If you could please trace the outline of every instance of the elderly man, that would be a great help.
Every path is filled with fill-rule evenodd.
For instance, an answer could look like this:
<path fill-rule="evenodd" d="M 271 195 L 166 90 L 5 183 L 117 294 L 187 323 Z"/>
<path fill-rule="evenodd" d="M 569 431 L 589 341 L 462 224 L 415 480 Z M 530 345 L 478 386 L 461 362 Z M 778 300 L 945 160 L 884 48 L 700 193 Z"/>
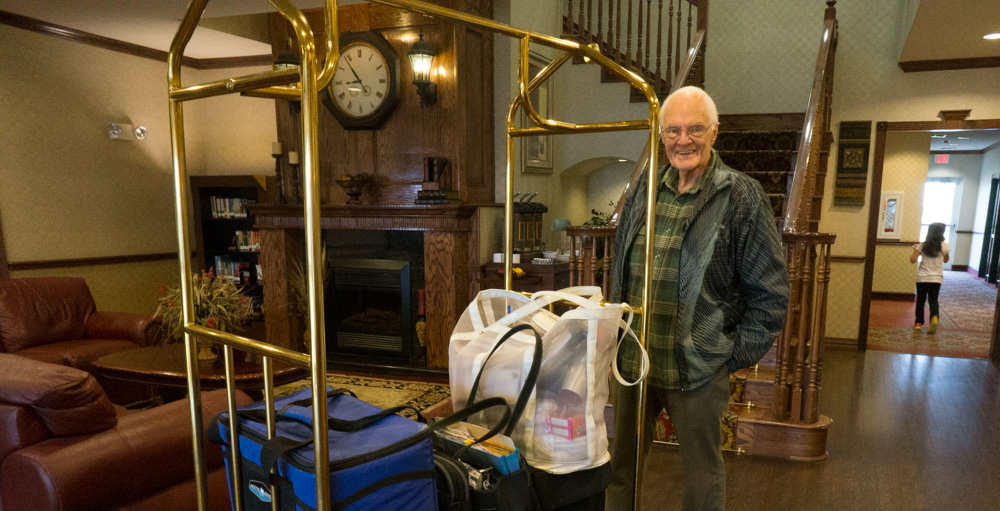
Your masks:
<path fill-rule="evenodd" d="M 713 100 L 698 87 L 685 87 L 667 97 L 660 112 L 661 134 L 669 165 L 658 172 L 654 222 L 651 302 L 645 305 L 651 321 L 648 345 L 651 369 L 647 378 L 646 426 L 641 448 L 649 453 L 656 414 L 665 407 L 677 432 L 684 472 L 683 511 L 725 509 L 725 466 L 721 451 L 720 417 L 729 402 L 729 373 L 755 364 L 771 347 L 785 320 L 789 288 L 785 263 L 769 201 L 759 183 L 724 164 L 712 147 L 718 132 L 718 114 Z M 616 232 L 611 301 L 642 302 L 646 244 L 650 239 L 645 233 L 646 177 L 630 191 Z M 634 388 L 615 388 L 615 434 L 612 451 L 613 480 L 607 494 L 607 509 L 633 509 L 633 499 L 637 393 Z M 638 356 L 623 347 L 618 363 L 634 376 L 638 373 Z"/>

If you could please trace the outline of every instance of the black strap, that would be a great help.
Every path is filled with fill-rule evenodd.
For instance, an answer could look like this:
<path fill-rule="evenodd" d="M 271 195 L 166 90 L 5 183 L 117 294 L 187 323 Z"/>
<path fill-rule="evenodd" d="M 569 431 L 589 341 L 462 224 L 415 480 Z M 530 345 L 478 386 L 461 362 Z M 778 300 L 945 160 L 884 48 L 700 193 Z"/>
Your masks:
<path fill-rule="evenodd" d="M 488 361 L 493 354 L 499 349 L 501 345 L 517 333 L 526 330 L 531 330 L 535 337 L 535 345 L 532 363 L 519 396 L 513 408 L 512 415 L 503 434 L 510 436 L 521 416 L 534 389 L 542 361 L 543 353 L 542 340 L 537 331 L 529 324 L 521 324 L 512 328 L 499 338 L 491 351 L 484 360 L 471 388 L 467 404 L 474 403 L 480 381 L 484 373 Z"/>
<path fill-rule="evenodd" d="M 419 471 L 399 473 L 394 475 L 383 478 L 359 490 L 345 498 L 332 504 L 331 509 L 336 510 L 343 510 L 377 491 L 397 483 L 422 479 L 435 479 L 435 470 L 427 470 L 425 471 Z"/>
<path fill-rule="evenodd" d="M 417 433 L 383 448 L 391 450 L 394 446 L 429 437 L 436 431 L 457 423 L 477 413 L 496 406 L 504 406 L 504 414 L 499 424 L 495 426 L 476 442 L 485 440 L 494 436 L 505 426 L 511 417 L 511 411 L 509 406 L 503 398 L 495 397 L 483 400 L 431 425 Z M 270 472 L 275 466 L 277 460 L 289 452 L 313 443 L 313 438 L 302 440 L 295 440 L 277 436 L 265 442 L 262 447 L 260 456 L 261 466 L 265 471 Z M 294 417 L 288 419 L 304 422 Z"/>

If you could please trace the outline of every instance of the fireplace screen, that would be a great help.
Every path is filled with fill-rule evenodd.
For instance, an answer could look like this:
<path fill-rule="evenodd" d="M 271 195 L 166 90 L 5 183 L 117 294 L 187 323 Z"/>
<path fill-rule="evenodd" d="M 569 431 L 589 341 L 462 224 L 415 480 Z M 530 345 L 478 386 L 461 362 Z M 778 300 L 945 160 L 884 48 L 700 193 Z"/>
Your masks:
<path fill-rule="evenodd" d="M 333 351 L 383 354 L 409 358 L 412 354 L 412 334 L 410 290 L 410 263 L 406 261 L 377 259 L 341 259 L 332 261 L 330 278 L 325 295 L 328 349 Z"/>

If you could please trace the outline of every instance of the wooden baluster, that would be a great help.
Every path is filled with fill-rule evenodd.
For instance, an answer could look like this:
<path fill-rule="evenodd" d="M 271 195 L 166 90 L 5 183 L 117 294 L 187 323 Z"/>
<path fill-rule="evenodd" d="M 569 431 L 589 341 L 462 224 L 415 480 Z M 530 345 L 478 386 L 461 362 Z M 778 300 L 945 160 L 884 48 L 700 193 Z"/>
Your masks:
<path fill-rule="evenodd" d="M 793 240 L 786 240 L 786 262 L 790 285 L 789 310 L 779 339 L 776 357 L 775 382 L 775 393 L 773 411 L 775 420 L 784 420 L 787 416 L 789 410 L 791 353 L 794 342 L 794 335 L 797 316 L 795 309 L 798 302 L 799 288 L 799 260 L 800 244 Z"/>
<path fill-rule="evenodd" d="M 576 250 L 577 242 L 577 238 L 575 234 L 569 234 L 570 240 L 569 266 L 570 278 L 570 287 L 577 286 L 579 281 L 576 269 L 577 267 L 577 254 Z"/>
<path fill-rule="evenodd" d="M 804 375 L 806 355 L 806 347 L 809 340 L 810 329 L 813 275 L 812 271 L 815 254 L 812 245 L 804 245 L 802 255 L 803 265 L 801 273 L 800 308 L 800 315 L 798 327 L 798 340 L 794 354 L 794 370 L 791 397 L 790 419 L 796 422 L 801 422 L 803 416 L 802 412 L 804 385 Z"/>
<path fill-rule="evenodd" d="M 690 2 L 688 6 L 689 7 L 688 11 L 687 28 L 687 41 L 686 48 L 691 48 L 691 41 L 692 29 L 691 31 L 692 23 L 692 12 L 693 6 Z"/>
<path fill-rule="evenodd" d="M 591 236 L 589 240 L 588 255 L 588 267 L 587 272 L 588 278 L 585 282 L 586 285 L 593 285 L 596 283 L 597 263 L 597 244 L 598 236 Z"/>
<path fill-rule="evenodd" d="M 584 12 L 585 6 L 583 0 L 580 0 L 579 10 L 578 14 L 577 27 L 575 34 L 582 39 L 584 35 Z"/>
<path fill-rule="evenodd" d="M 643 46 L 643 27 L 644 21 L 643 0 L 638 0 L 638 4 L 637 37 L 637 44 L 635 64 L 631 69 L 634 73 L 635 72 L 641 76 L 642 74 L 639 70 L 642 64 Z"/>
<path fill-rule="evenodd" d="M 621 35 L 621 0 L 616 0 L 616 7 L 615 30 L 615 43 L 614 47 L 617 54 L 616 57 L 616 62 L 620 63 L 622 62 L 621 55 L 621 45 L 620 41 Z"/>
<path fill-rule="evenodd" d="M 631 69 L 631 64 L 632 60 L 631 56 L 632 30 L 632 0 L 628 0 L 628 19 L 626 43 L 625 60 L 623 63 L 624 67 Z"/>
<path fill-rule="evenodd" d="M 681 33 L 681 21 L 683 16 L 682 12 L 683 6 L 680 0 L 678 4 L 675 35 L 676 39 L 675 44 L 675 58 L 679 71 L 682 65 Z"/>
<path fill-rule="evenodd" d="M 646 44 L 643 69 L 646 72 L 641 75 L 647 76 L 650 69 L 650 56 L 652 44 L 651 31 L 652 9 L 651 0 L 646 0 Z"/>
<path fill-rule="evenodd" d="M 565 34 L 572 35 L 573 33 L 573 24 L 572 20 L 573 6 L 573 0 L 568 0 L 568 6 L 567 13 L 565 17 L 563 33 Z"/>
<path fill-rule="evenodd" d="M 804 413 L 804 423 L 813 423 L 817 421 L 819 416 L 819 393 L 821 386 L 821 361 L 822 345 L 825 333 L 825 323 L 827 284 L 829 280 L 829 244 L 823 244 L 818 246 L 819 256 L 816 266 L 816 289 L 814 306 L 811 344 L 808 355 L 808 365 L 809 369 L 805 396 Z"/>
<path fill-rule="evenodd" d="M 663 0 L 658 0 L 657 47 L 655 61 L 656 61 L 655 80 L 654 86 L 657 93 L 661 93 L 664 89 L 663 85 L 665 81 L 662 77 L 661 70 L 662 38 L 662 24 L 663 4 Z"/>
<path fill-rule="evenodd" d="M 599 45 L 603 47 L 605 43 L 603 36 L 603 8 L 604 0 L 598 0 L 597 23 L 597 40 Z"/>
<path fill-rule="evenodd" d="M 608 299 L 610 288 L 610 270 L 613 260 L 613 242 L 614 238 L 613 235 L 605 238 L 605 244 L 604 249 L 602 283 L 602 292 L 605 299 Z"/>
<path fill-rule="evenodd" d="M 587 0 L 586 32 L 586 40 L 588 43 L 593 41 L 593 32 L 592 25 L 593 11 L 593 7 L 592 0 Z"/>
<path fill-rule="evenodd" d="M 673 22 L 672 24 L 674 9 L 674 4 L 673 0 L 668 0 L 669 9 L 667 25 L 668 32 L 667 37 L 668 46 L 667 49 L 667 70 L 668 82 L 667 87 L 672 86 L 674 73 L 672 66 L 673 46 Z M 677 62 L 678 69 L 681 67 L 681 63 Z"/>

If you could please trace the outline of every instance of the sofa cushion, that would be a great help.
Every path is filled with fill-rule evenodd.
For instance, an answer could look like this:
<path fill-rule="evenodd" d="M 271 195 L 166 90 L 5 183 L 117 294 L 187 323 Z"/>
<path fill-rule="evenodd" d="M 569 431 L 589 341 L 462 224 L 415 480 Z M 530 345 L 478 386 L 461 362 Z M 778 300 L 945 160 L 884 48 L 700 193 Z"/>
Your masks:
<path fill-rule="evenodd" d="M 80 278 L 58 277 L 38 278 L 10 279 L 0 280 L 0 351 L 11 353 L 42 344 L 84 338 L 87 319 L 97 308 L 85 281 Z"/>
<path fill-rule="evenodd" d="M 83 371 L 69 367 L 42 362 L 15 355 L 0 354 L 0 374 L 4 374 L 4 381 L 0 388 L 0 401 L 31 408 L 53 436 L 72 436 L 102 431 L 113 427 L 117 422 L 117 416 L 111 402 L 93 376 Z"/>
<path fill-rule="evenodd" d="M 105 355 L 138 348 L 143 346 L 137 343 L 126 340 L 108 339 L 77 339 L 31 347 L 17 352 L 20 356 L 54 364 L 65 365 L 91 373 L 96 374 L 93 365 L 95 360 Z"/>

